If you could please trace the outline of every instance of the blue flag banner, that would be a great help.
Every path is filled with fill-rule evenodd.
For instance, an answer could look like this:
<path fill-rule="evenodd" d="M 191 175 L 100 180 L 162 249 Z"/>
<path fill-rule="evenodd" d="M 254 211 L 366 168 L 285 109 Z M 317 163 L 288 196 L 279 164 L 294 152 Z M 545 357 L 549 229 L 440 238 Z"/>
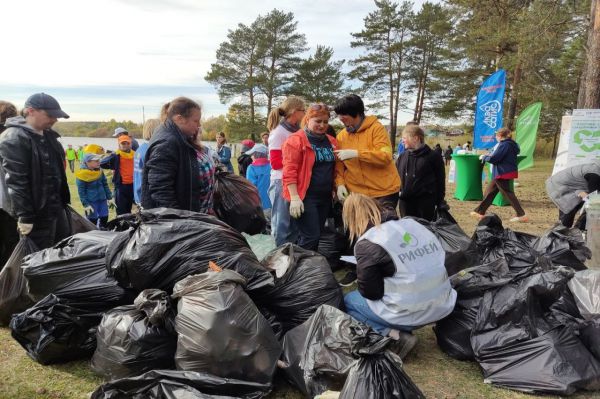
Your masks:
<path fill-rule="evenodd" d="M 478 91 L 475 116 L 473 148 L 480 149 L 487 149 L 491 148 L 496 144 L 495 133 L 503 124 L 503 102 L 505 90 L 505 86 L 506 74 L 504 70 L 500 69 L 485 80 Z"/>

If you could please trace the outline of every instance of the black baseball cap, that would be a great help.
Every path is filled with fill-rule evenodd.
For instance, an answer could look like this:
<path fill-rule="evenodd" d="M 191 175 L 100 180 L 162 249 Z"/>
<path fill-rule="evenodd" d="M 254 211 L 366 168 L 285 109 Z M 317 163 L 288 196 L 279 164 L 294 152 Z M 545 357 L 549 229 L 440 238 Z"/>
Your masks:
<path fill-rule="evenodd" d="M 61 108 L 57 100 L 53 97 L 47 94 L 43 93 L 37 93 L 30 96 L 25 103 L 25 107 L 28 108 L 28 107 L 36 109 L 43 110 L 47 112 L 49 116 L 56 118 L 63 118 L 68 119 L 69 115 L 64 112 Z"/>

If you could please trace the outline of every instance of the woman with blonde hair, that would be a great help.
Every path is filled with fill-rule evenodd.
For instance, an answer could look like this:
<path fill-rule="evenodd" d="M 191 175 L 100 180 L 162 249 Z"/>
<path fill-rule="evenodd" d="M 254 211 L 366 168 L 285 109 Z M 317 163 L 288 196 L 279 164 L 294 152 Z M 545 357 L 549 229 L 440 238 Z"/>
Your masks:
<path fill-rule="evenodd" d="M 407 218 L 401 220 L 387 212 L 382 213 L 382 206 L 374 199 L 362 194 L 352 193 L 346 198 L 343 208 L 343 219 L 351 241 L 357 240 L 354 250 L 357 263 L 358 289 L 345 295 L 345 303 L 348 314 L 370 326 L 382 335 L 388 335 L 400 342 L 399 354 L 402 358 L 416 345 L 416 338 L 410 334 L 412 330 L 444 318 L 453 311 L 456 299 L 456 293 L 451 287 L 444 264 L 445 254 L 439 241 L 434 234 L 413 219 Z"/>
<path fill-rule="evenodd" d="M 143 126 L 142 135 L 145 142 L 140 145 L 134 156 L 134 199 L 136 204 L 141 205 L 142 191 L 142 173 L 144 165 L 144 158 L 148 148 L 150 140 L 154 131 L 161 123 L 160 119 L 156 118 L 146 120 Z"/>
<path fill-rule="evenodd" d="M 276 245 L 279 246 L 287 242 L 295 243 L 296 239 L 296 228 L 291 223 L 289 211 L 289 204 L 283 197 L 283 187 L 282 183 L 283 173 L 283 146 L 288 137 L 300 129 L 300 123 L 304 117 L 305 113 L 305 104 L 302 98 L 295 96 L 289 96 L 279 106 L 272 109 L 268 117 L 267 126 L 270 132 L 268 141 L 269 145 L 269 158 L 271 166 L 271 171 L 269 191 L 269 195 L 272 206 L 271 230 L 276 242 Z"/>

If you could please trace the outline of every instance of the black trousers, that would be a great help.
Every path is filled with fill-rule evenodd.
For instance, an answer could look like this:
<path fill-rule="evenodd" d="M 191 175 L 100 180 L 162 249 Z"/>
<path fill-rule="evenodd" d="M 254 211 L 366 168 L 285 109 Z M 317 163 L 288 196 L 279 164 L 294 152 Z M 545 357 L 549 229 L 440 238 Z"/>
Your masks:
<path fill-rule="evenodd" d="M 567 213 L 563 213 L 563 212 L 559 210 L 559 219 L 563 226 L 571 228 L 574 223 L 575 217 L 578 212 L 584 205 L 584 201 L 581 201 L 574 209 Z M 584 212 L 578 220 L 576 227 L 580 229 L 585 230 L 586 224 L 586 212 Z"/>
<path fill-rule="evenodd" d="M 31 232 L 28 236 L 36 245 L 41 250 L 51 247 L 63 239 L 71 236 L 71 224 L 70 219 L 67 215 L 67 210 L 55 212 L 52 216 L 40 217 L 33 222 L 33 228 Z"/>
<path fill-rule="evenodd" d="M 134 204 L 134 195 L 133 184 L 122 184 L 115 188 L 115 197 L 116 211 L 117 215 L 126 214 L 131 213 L 133 202 Z"/>
<path fill-rule="evenodd" d="M 297 244 L 303 248 L 317 252 L 321 232 L 324 228 L 325 222 L 330 212 L 332 204 L 332 197 L 330 193 L 326 193 L 322 195 L 313 195 L 307 194 L 303 201 L 304 207 L 304 211 L 298 219 L 291 218 L 292 222 L 296 224 L 298 231 L 298 240 Z"/>
<path fill-rule="evenodd" d="M 399 207 L 401 216 L 404 217 L 408 216 L 421 218 L 430 221 L 434 221 L 435 217 L 435 209 L 437 205 L 433 195 L 429 196 L 424 196 L 406 199 L 399 199 Z"/>
<path fill-rule="evenodd" d="M 17 229 L 17 223 L 14 218 L 3 210 L 0 208 L 0 270 L 2 268 L 12 253 L 19 240 L 19 235 Z"/>
<path fill-rule="evenodd" d="M 75 165 L 75 160 L 68 160 L 70 171 L 71 169 L 71 173 L 74 173 Z"/>
<path fill-rule="evenodd" d="M 492 204 L 496 195 L 500 192 L 502 192 L 503 196 L 508 200 L 515 211 L 518 217 L 525 215 L 525 213 L 521 206 L 519 201 L 510 186 L 510 180 L 498 179 L 493 179 L 486 188 L 483 200 L 475 210 L 475 212 L 484 215 L 491 204 Z"/>

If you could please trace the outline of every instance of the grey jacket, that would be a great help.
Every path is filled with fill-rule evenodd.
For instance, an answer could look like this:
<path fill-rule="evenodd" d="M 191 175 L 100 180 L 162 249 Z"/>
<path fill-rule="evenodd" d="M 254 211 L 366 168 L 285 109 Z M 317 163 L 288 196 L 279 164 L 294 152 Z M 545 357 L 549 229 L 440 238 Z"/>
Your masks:
<path fill-rule="evenodd" d="M 546 180 L 546 186 L 547 192 L 550 198 L 563 213 L 567 213 L 571 211 L 582 201 L 578 194 L 582 192 L 589 192 L 588 180 L 584 176 L 594 174 L 600 176 L 600 161 L 594 161 L 590 163 L 576 165 L 565 169 L 557 173 Z"/>

